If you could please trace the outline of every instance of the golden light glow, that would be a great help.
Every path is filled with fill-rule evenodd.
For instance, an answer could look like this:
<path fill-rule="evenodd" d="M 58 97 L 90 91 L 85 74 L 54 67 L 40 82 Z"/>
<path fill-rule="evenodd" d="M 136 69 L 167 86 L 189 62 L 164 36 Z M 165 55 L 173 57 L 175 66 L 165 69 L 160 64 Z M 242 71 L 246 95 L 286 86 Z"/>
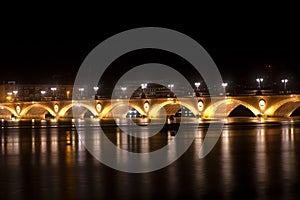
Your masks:
<path fill-rule="evenodd" d="M 266 104 L 266 103 L 264 99 L 261 99 L 259 102 L 259 106 L 262 112 L 265 108 Z"/>
<path fill-rule="evenodd" d="M 66 134 L 66 143 L 67 145 L 71 145 L 72 141 L 71 135 L 70 131 L 67 131 Z"/>
<path fill-rule="evenodd" d="M 201 100 L 199 101 L 198 102 L 198 108 L 200 112 L 202 112 L 204 107 L 203 101 Z"/>
<path fill-rule="evenodd" d="M 102 106 L 100 105 L 102 104 L 98 103 L 97 102 L 96 109 L 99 114 L 101 111 Z"/>
<path fill-rule="evenodd" d="M 55 104 L 54 107 L 54 111 L 57 113 L 59 109 L 59 108 L 58 104 Z"/>
<path fill-rule="evenodd" d="M 17 104 L 16 109 L 17 114 L 20 114 L 21 110 L 20 106 L 18 105 Z"/>
<path fill-rule="evenodd" d="M 145 102 L 144 105 L 144 109 L 146 113 L 148 113 L 150 106 L 148 102 Z"/>

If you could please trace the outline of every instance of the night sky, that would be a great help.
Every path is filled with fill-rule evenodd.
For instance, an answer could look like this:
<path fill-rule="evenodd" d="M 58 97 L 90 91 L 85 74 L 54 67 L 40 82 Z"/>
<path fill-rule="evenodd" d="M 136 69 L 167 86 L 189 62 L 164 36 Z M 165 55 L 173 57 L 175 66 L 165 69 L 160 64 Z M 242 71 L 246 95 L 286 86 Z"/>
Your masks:
<path fill-rule="evenodd" d="M 237 23 L 230 26 L 225 25 L 221 26 L 216 25 L 212 25 L 204 27 L 200 25 L 182 23 L 128 23 L 124 25 L 111 24 L 102 26 L 91 34 L 86 33 L 82 34 L 72 35 L 71 31 L 62 33 L 62 35 L 56 34 L 61 37 L 12 37 L 0 40 L 0 65 L 1 69 L 0 80 L 4 81 L 15 80 L 19 83 L 43 83 L 66 84 L 72 84 L 75 78 L 77 72 L 82 62 L 91 50 L 106 38 L 120 32 L 131 28 L 147 26 L 156 26 L 169 28 L 177 30 L 191 37 L 200 43 L 207 51 L 211 56 L 217 65 L 225 81 L 231 81 L 236 83 L 245 82 L 255 83 L 255 79 L 268 71 L 272 71 L 273 81 L 278 81 L 282 78 L 290 78 L 290 84 L 298 85 L 300 78 L 298 71 L 300 64 L 299 46 L 300 42 L 296 26 L 284 23 L 273 23 L 271 25 L 267 23 L 256 26 L 253 24 L 241 26 Z M 272 68 L 267 68 L 270 64 Z"/>

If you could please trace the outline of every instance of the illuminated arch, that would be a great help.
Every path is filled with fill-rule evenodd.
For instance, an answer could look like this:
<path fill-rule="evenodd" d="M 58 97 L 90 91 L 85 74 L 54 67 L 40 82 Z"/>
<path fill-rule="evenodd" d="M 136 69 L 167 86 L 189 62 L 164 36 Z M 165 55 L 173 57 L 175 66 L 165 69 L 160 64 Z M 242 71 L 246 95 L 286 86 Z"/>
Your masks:
<path fill-rule="evenodd" d="M 288 117 L 298 108 L 300 104 L 300 100 L 298 98 L 294 97 L 295 98 L 288 98 L 280 101 L 274 104 L 265 112 L 267 115 L 274 116 L 283 116 Z"/>
<path fill-rule="evenodd" d="M 197 109 L 196 105 L 194 106 L 182 101 L 177 101 L 175 102 L 171 101 L 168 101 L 158 104 L 153 105 L 152 109 L 150 110 L 149 115 L 152 117 L 157 117 L 158 112 L 159 114 L 160 108 L 161 110 L 164 106 L 172 104 L 177 105 L 181 105 L 187 108 L 188 109 L 196 116 L 200 113 L 199 112 Z M 175 114 L 178 110 L 174 113 L 172 114 Z"/>
<path fill-rule="evenodd" d="M 243 101 L 238 100 L 234 99 L 226 99 L 219 101 L 211 105 L 204 110 L 203 117 L 206 118 L 212 118 L 213 115 L 220 107 L 225 105 L 226 106 L 225 111 L 225 117 L 228 117 L 231 112 L 238 106 L 241 105 L 247 108 L 256 116 L 260 114 L 260 111 L 256 108 L 250 104 Z"/>
<path fill-rule="evenodd" d="M 94 115 L 97 116 L 95 115 L 99 115 L 98 114 L 94 106 L 95 105 L 90 105 L 79 103 L 72 103 L 68 105 L 67 105 L 62 108 L 61 109 L 58 114 L 59 116 L 64 117 L 65 115 L 69 110 L 70 109 L 73 107 L 77 107 L 80 106 L 85 108 L 89 111 Z"/>
<path fill-rule="evenodd" d="M 125 118 L 130 108 L 134 108 L 136 110 L 142 115 L 146 115 L 145 111 L 137 105 L 130 103 L 129 104 L 129 105 L 126 104 L 122 102 L 118 103 L 114 103 L 113 106 L 111 105 L 105 107 L 101 113 L 102 118 L 103 117 L 107 117 L 112 111 L 113 110 L 123 106 L 126 107 L 127 105 L 126 111 L 122 112 L 121 115 L 122 118 Z"/>
<path fill-rule="evenodd" d="M 28 106 L 21 110 L 20 116 L 25 116 L 31 109 L 35 107 L 39 107 L 43 108 L 51 114 L 51 115 L 56 116 L 55 112 L 49 107 L 44 105 L 38 104 L 33 104 L 29 106 Z"/>
<path fill-rule="evenodd" d="M 18 116 L 17 112 L 12 108 L 7 106 L 1 106 L 0 109 L 6 109 L 7 110 L 12 114 L 16 116 Z"/>

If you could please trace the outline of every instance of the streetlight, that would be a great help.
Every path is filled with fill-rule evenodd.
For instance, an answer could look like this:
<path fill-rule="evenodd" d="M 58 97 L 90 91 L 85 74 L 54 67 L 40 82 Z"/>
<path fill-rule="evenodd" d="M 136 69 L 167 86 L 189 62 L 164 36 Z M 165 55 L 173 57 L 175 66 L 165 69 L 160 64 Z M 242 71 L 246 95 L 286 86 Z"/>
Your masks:
<path fill-rule="evenodd" d="M 281 81 L 284 85 L 284 93 L 286 93 L 286 85 L 288 81 L 288 79 L 282 79 Z"/>
<path fill-rule="evenodd" d="M 195 85 L 198 91 L 198 89 L 201 83 L 199 82 L 195 82 Z"/>
<path fill-rule="evenodd" d="M 51 89 L 53 93 L 53 97 L 54 95 L 54 94 L 57 89 L 57 88 L 54 87 L 52 88 Z"/>
<path fill-rule="evenodd" d="M 98 86 L 94 86 L 93 88 L 95 93 L 95 99 L 97 99 L 97 93 L 99 89 L 99 87 Z"/>
<path fill-rule="evenodd" d="M 142 92 L 142 98 L 144 98 L 145 97 L 144 90 L 145 89 L 147 88 L 147 83 L 143 83 L 141 84 Z"/>
<path fill-rule="evenodd" d="M 141 83 L 141 88 L 144 89 L 148 88 L 147 87 L 147 83 L 143 83 L 142 85 Z"/>
<path fill-rule="evenodd" d="M 78 90 L 80 91 L 80 95 L 82 98 L 82 94 L 84 90 L 84 88 L 80 88 Z"/>
<path fill-rule="evenodd" d="M 42 90 L 41 92 L 42 98 L 43 99 L 46 92 L 47 91 Z"/>
<path fill-rule="evenodd" d="M 225 96 L 226 94 L 226 88 L 228 85 L 228 83 L 222 83 L 222 87 L 224 88 Z"/>
<path fill-rule="evenodd" d="M 100 87 L 97 86 L 93 87 L 93 88 L 95 92 L 96 94 L 97 92 L 99 89 L 99 88 Z"/>
<path fill-rule="evenodd" d="M 263 82 L 263 78 L 257 78 L 256 80 L 258 83 L 258 88 L 261 88 L 261 83 Z"/>
<path fill-rule="evenodd" d="M 225 89 L 228 85 L 228 83 L 222 83 L 222 85 Z"/>
<path fill-rule="evenodd" d="M 125 92 L 127 89 L 127 87 L 121 87 L 121 90 L 123 91 L 123 95 L 125 99 Z"/>
<path fill-rule="evenodd" d="M 16 99 L 18 92 L 19 91 L 15 90 L 13 91 L 14 97 Z"/>
<path fill-rule="evenodd" d="M 168 86 L 172 92 L 172 88 L 174 87 L 174 84 L 168 84 Z"/>

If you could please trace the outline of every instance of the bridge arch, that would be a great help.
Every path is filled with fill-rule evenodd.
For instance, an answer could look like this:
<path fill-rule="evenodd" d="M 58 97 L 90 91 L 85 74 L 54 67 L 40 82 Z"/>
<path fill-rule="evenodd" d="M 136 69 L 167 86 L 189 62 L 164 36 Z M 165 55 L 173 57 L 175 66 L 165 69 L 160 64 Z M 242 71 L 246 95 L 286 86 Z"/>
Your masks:
<path fill-rule="evenodd" d="M 117 116 L 114 117 L 126 118 L 126 116 L 130 109 L 132 108 L 136 110 L 141 114 L 139 115 L 146 115 L 145 111 L 139 106 L 135 104 L 131 103 L 128 105 L 123 102 L 118 102 L 120 103 L 115 103 L 105 107 L 101 113 L 101 116 L 104 117 L 110 117 L 110 113 L 111 115 L 113 110 L 118 112 L 121 113 Z"/>
<path fill-rule="evenodd" d="M 16 116 L 18 115 L 16 111 L 12 108 L 8 106 L 1 106 L 0 109 L 2 110 L 6 110 L 10 112 L 10 114 L 12 114 Z"/>
<path fill-rule="evenodd" d="M 177 101 L 175 102 L 171 101 L 167 101 L 162 103 L 156 104 L 154 104 L 151 109 L 149 113 L 150 116 L 153 117 L 158 117 L 159 111 L 164 107 L 168 105 L 174 105 L 174 109 L 171 111 L 166 111 L 167 113 L 167 115 L 175 115 L 180 108 L 180 104 L 181 105 L 185 107 L 191 111 L 194 115 L 195 116 L 196 116 L 200 113 L 199 112 L 197 108 L 197 105 L 194 106 L 182 101 Z"/>
<path fill-rule="evenodd" d="M 56 116 L 55 112 L 49 107 L 41 104 L 33 104 L 31 105 L 30 105 L 22 109 L 20 114 L 21 118 L 22 116 L 26 116 L 29 112 L 31 109 L 41 107 L 39 108 L 43 108 L 46 112 L 47 110 L 51 115 Z"/>
<path fill-rule="evenodd" d="M 94 106 L 86 104 L 80 103 L 73 103 L 69 104 L 60 109 L 60 110 L 58 114 L 58 116 L 63 117 L 65 117 L 67 112 L 72 108 L 75 107 L 82 107 L 86 109 L 91 112 L 94 116 L 97 116 L 98 114 Z M 86 112 L 86 111 L 82 114 L 84 115 Z"/>
<path fill-rule="evenodd" d="M 293 97 L 295 98 L 288 98 L 280 101 L 272 105 L 265 113 L 271 116 L 286 117 L 290 117 L 290 116 L 300 105 L 300 99 Z"/>
<path fill-rule="evenodd" d="M 204 110 L 203 115 L 204 118 L 212 118 L 213 116 L 220 117 L 228 117 L 233 110 L 237 107 L 241 105 L 247 108 L 248 109 L 256 116 L 260 114 L 260 111 L 256 108 L 250 104 L 246 102 L 240 100 L 234 99 L 225 99 L 220 101 L 219 101 L 211 105 Z M 221 114 L 218 115 L 218 109 L 224 108 L 225 105 L 225 116 L 221 116 L 223 115 Z M 219 112 L 223 112 L 223 109 L 222 111 Z"/>

